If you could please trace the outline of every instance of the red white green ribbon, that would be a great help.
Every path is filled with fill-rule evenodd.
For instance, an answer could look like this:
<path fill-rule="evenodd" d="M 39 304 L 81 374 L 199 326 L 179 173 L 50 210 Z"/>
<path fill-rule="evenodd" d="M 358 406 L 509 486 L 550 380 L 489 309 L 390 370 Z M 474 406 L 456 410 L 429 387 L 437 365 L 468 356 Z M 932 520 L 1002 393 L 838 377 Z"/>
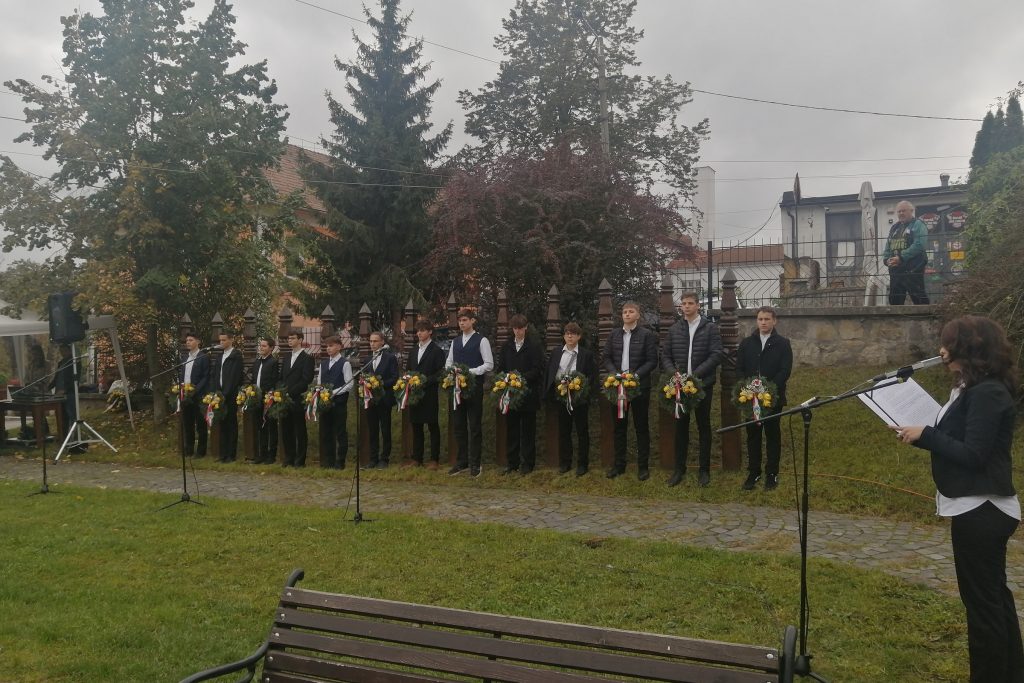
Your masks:
<path fill-rule="evenodd" d="M 617 416 L 618 419 L 625 419 L 628 405 L 628 399 L 626 395 L 625 383 L 620 379 L 617 389 L 617 396 L 616 400 Z"/>

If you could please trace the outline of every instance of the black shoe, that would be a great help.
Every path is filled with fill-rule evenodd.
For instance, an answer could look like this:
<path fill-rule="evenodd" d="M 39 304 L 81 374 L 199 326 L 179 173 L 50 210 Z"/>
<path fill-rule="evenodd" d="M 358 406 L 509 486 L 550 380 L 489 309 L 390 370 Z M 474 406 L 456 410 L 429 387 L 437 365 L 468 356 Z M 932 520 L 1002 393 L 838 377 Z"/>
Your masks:
<path fill-rule="evenodd" d="M 478 467 L 472 467 L 469 471 L 471 477 L 476 478 L 480 476 L 482 472 L 482 468 Z"/>
<path fill-rule="evenodd" d="M 519 468 L 509 465 L 502 469 L 500 473 L 503 477 L 513 473 L 517 472 Z"/>
<path fill-rule="evenodd" d="M 710 483 L 710 476 L 709 472 L 705 470 L 701 470 L 698 475 L 698 485 L 701 487 L 707 487 Z"/>
<path fill-rule="evenodd" d="M 742 489 L 748 491 L 755 489 L 756 485 L 761 479 L 761 475 L 750 472 L 742 486 Z M 770 477 L 772 476 L 768 475 Z"/>
<path fill-rule="evenodd" d="M 609 479 L 613 479 L 623 474 L 624 474 L 624 469 L 620 469 L 618 466 L 614 466 L 607 471 L 606 476 Z"/>
<path fill-rule="evenodd" d="M 764 487 L 766 491 L 775 490 L 778 486 L 778 474 L 767 474 L 765 478 L 765 482 Z"/>
<path fill-rule="evenodd" d="M 571 469 L 571 465 L 561 465 L 559 468 L 558 473 L 561 475 L 568 473 Z"/>
<path fill-rule="evenodd" d="M 668 487 L 674 487 L 680 484 L 684 477 L 684 471 L 680 470 L 676 470 L 670 478 L 667 483 Z"/>
<path fill-rule="evenodd" d="M 648 468 L 640 468 L 638 471 L 638 481 L 645 481 L 649 479 L 650 475 Z"/>
<path fill-rule="evenodd" d="M 581 465 L 576 468 L 575 476 L 580 477 L 586 475 L 588 472 L 588 467 L 584 465 Z"/>
<path fill-rule="evenodd" d="M 466 466 L 461 466 L 456 463 L 448 472 L 448 476 L 453 476 L 458 475 L 466 471 L 469 468 Z"/>
<path fill-rule="evenodd" d="M 533 472 L 534 468 L 533 466 L 523 465 L 520 469 L 520 474 L 525 476 Z"/>

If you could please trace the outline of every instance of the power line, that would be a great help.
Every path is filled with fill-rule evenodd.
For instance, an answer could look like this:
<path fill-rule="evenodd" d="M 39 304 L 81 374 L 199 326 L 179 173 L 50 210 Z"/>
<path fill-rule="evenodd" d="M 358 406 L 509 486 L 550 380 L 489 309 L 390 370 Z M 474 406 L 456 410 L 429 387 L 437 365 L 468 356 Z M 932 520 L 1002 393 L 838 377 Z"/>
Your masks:
<path fill-rule="evenodd" d="M 740 159 L 718 160 L 700 160 L 700 163 L 708 164 L 715 163 L 850 163 L 885 162 L 919 160 L 931 160 L 965 158 L 969 158 L 969 155 L 946 155 L 943 156 L 903 157 L 887 158 L 865 159 L 748 159 L 744 160 Z"/>
<path fill-rule="evenodd" d="M 940 116 L 859 110 L 822 106 L 799 104 L 734 95 L 694 88 L 690 88 L 694 92 L 726 98 L 780 106 L 813 110 L 890 117 L 937 120 L 982 122 L 982 119 L 976 118 Z"/>
<path fill-rule="evenodd" d="M 904 176 L 921 176 L 937 172 L 956 171 L 963 171 L 970 170 L 966 167 L 959 167 L 955 168 L 928 169 L 894 172 L 867 172 L 855 174 L 809 175 L 801 177 L 808 179 L 838 179 L 861 178 L 893 177 Z M 793 176 L 777 176 L 775 177 L 752 177 L 730 178 L 715 178 L 716 182 L 770 181 L 779 180 L 791 180 Z"/>
<path fill-rule="evenodd" d="M 25 119 L 8 116 L 4 115 L 0 115 L 0 119 L 5 119 L 14 121 L 23 122 L 23 123 L 27 122 Z"/>
<path fill-rule="evenodd" d="M 422 43 L 491 63 L 500 65 L 499 61 L 457 48 L 427 40 L 421 37 L 419 39 Z M 368 25 L 367 21 L 309 2 L 306 0 L 293 0 L 297 3 L 362 24 Z"/>

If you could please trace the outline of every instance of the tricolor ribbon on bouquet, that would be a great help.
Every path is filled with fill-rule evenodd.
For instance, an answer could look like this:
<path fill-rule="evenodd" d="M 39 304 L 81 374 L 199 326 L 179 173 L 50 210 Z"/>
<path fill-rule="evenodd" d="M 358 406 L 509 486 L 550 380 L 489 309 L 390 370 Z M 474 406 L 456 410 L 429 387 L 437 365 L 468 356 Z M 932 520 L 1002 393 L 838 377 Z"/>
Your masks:
<path fill-rule="evenodd" d="M 207 404 L 207 409 L 205 413 L 205 420 L 208 426 L 212 428 L 215 414 L 212 402 Z"/>
<path fill-rule="evenodd" d="M 507 415 L 510 409 L 511 399 L 510 395 L 511 387 L 504 390 L 499 398 L 498 404 L 499 410 L 502 415 Z"/>
<path fill-rule="evenodd" d="M 359 381 L 363 403 L 364 410 L 368 410 L 373 398 L 372 390 L 368 382 L 360 375 Z"/>
<path fill-rule="evenodd" d="M 401 398 L 399 402 L 399 410 L 405 410 L 408 406 L 409 397 L 411 389 L 410 382 L 406 379 L 404 387 L 402 391 Z"/>
<path fill-rule="evenodd" d="M 752 401 L 752 411 L 755 420 L 759 422 L 761 417 L 762 409 L 758 396 L 765 391 L 764 385 L 758 377 L 750 385 L 753 390 L 754 395 Z"/>
<path fill-rule="evenodd" d="M 462 390 L 460 384 L 460 372 L 456 367 L 453 371 L 452 393 L 453 409 L 458 409 L 462 402 Z"/>
<path fill-rule="evenodd" d="M 567 376 L 560 381 L 565 385 L 566 393 L 566 408 L 568 413 L 572 414 L 574 409 L 573 402 L 572 393 L 573 393 L 569 385 L 571 382 L 571 378 Z"/>
<path fill-rule="evenodd" d="M 677 420 L 687 411 L 681 401 L 682 395 L 682 380 L 679 374 L 677 372 L 673 380 L 674 384 L 675 405 L 674 408 L 674 416 Z"/>
<path fill-rule="evenodd" d="M 624 381 L 620 380 L 617 387 L 616 405 L 617 415 L 617 419 L 625 419 L 627 407 L 629 402 L 626 394 L 626 389 Z"/>

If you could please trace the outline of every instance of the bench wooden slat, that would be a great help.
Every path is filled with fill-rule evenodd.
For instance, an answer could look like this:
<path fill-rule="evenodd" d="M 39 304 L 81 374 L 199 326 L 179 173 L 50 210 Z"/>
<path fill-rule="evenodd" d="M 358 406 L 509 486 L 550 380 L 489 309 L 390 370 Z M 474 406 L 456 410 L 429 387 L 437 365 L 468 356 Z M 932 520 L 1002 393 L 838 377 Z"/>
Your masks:
<path fill-rule="evenodd" d="M 436 650 L 423 650 L 379 644 L 373 641 L 345 639 L 286 629 L 275 629 L 276 633 L 271 634 L 272 654 L 276 646 L 293 647 L 306 650 L 415 668 L 516 683 L 536 682 L 540 677 L 553 683 L 608 683 L 608 677 L 557 671 L 461 655 L 455 653 Z M 269 654 L 265 667 L 271 666 Z"/>
<path fill-rule="evenodd" d="M 294 588 L 283 591 L 281 605 L 299 608 L 305 607 L 440 626 L 454 627 L 526 638 L 539 638 L 568 644 L 615 649 L 752 668 L 767 672 L 778 671 L 779 651 L 772 648 L 672 636 L 476 612 L 451 608 L 429 606 Z"/>
<path fill-rule="evenodd" d="M 501 639 L 481 635 L 344 616 L 332 613 L 301 611 L 289 608 L 278 610 L 277 623 L 293 628 L 300 628 L 448 651 L 479 655 L 583 671 L 671 682 L 702 680 L 709 669 L 717 673 L 723 671 L 721 667 L 702 666 L 681 660 L 653 659 L 595 650 L 570 648 L 559 645 Z M 760 682 L 766 680 L 762 674 L 755 674 Z"/>
<path fill-rule="evenodd" d="M 347 661 L 324 660 L 288 652 L 278 651 L 270 655 L 273 659 L 265 669 L 270 680 L 282 683 L 292 683 L 329 680 L 350 683 L 444 683 L 451 683 L 450 680 L 393 670 L 380 669 L 357 664 Z M 295 674 L 302 674 L 301 678 Z"/>

